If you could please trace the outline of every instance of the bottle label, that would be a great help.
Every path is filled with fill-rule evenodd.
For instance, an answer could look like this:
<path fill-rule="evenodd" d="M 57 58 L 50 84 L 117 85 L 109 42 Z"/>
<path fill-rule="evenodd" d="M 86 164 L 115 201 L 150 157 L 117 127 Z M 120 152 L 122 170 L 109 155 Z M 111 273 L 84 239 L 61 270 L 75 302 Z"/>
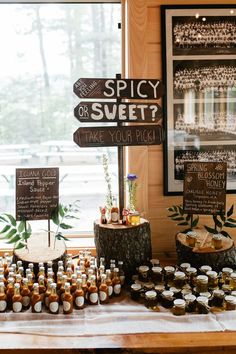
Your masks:
<path fill-rule="evenodd" d="M 108 286 L 108 292 L 109 298 L 112 294 L 113 292 L 113 286 Z"/>
<path fill-rule="evenodd" d="M 59 307 L 59 303 L 57 302 L 51 302 L 49 305 L 50 312 L 55 313 L 57 312 Z"/>
<path fill-rule="evenodd" d="M 120 294 L 121 290 L 121 284 L 116 284 L 114 287 L 114 292 L 116 295 Z"/>
<path fill-rule="evenodd" d="M 23 306 L 26 307 L 30 304 L 30 297 L 28 296 L 23 296 L 22 299 Z"/>
<path fill-rule="evenodd" d="M 13 311 L 16 312 L 21 312 L 22 308 L 22 303 L 20 302 L 14 302 L 13 305 Z"/>
<path fill-rule="evenodd" d="M 49 306 L 49 296 L 45 296 L 44 301 L 46 307 L 48 308 Z"/>
<path fill-rule="evenodd" d="M 34 304 L 34 311 L 37 312 L 41 312 L 42 310 L 42 303 L 43 302 L 39 301 L 38 302 Z"/>
<path fill-rule="evenodd" d="M 5 300 L 1 300 L 3 301 L 0 301 L 0 312 L 1 312 L 5 311 L 7 306 L 7 302 Z"/>
<path fill-rule="evenodd" d="M 114 222 L 118 222 L 119 218 L 119 216 L 117 212 L 112 212 L 111 215 L 111 221 Z"/>
<path fill-rule="evenodd" d="M 98 299 L 98 293 L 90 293 L 89 298 L 91 303 L 97 303 Z"/>
<path fill-rule="evenodd" d="M 78 296 L 75 298 L 75 302 L 76 306 L 81 307 L 83 307 L 84 303 L 84 297 L 82 296 Z"/>
<path fill-rule="evenodd" d="M 107 297 L 107 293 L 103 291 L 100 291 L 99 293 L 99 297 L 100 301 L 106 301 Z"/>
<path fill-rule="evenodd" d="M 67 312 L 68 311 L 70 311 L 71 306 L 70 302 L 66 301 L 63 301 L 63 310 Z"/>

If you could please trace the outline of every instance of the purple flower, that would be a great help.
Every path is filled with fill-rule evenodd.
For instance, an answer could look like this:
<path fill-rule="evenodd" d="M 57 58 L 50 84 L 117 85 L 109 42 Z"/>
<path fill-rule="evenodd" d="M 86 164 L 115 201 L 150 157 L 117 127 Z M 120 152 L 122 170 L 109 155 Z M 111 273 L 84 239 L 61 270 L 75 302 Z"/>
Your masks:
<path fill-rule="evenodd" d="M 127 180 L 131 181 L 135 181 L 137 179 L 137 175 L 133 174 L 128 174 L 127 176 Z"/>

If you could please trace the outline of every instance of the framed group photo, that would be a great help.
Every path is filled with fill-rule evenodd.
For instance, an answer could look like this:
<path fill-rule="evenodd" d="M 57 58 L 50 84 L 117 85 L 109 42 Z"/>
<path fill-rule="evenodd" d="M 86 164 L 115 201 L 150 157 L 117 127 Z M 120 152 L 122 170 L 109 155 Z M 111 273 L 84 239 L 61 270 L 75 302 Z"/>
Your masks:
<path fill-rule="evenodd" d="M 163 99 L 163 106 L 165 134 L 164 153 L 164 195 L 177 195 L 183 193 L 184 162 L 191 161 L 227 162 L 227 192 L 236 194 L 236 5 L 188 5 L 164 5 L 161 6 L 163 69 L 163 81 L 165 88 L 165 93 Z"/>

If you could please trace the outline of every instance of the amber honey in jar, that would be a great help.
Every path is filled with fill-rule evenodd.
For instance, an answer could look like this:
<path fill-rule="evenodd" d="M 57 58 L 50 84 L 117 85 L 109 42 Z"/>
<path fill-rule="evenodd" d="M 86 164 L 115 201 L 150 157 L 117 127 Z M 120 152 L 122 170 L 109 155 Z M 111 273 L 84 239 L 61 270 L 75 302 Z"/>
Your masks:
<path fill-rule="evenodd" d="M 192 313 L 196 311 L 196 296 L 192 294 L 186 294 L 184 297 L 184 299 L 186 303 L 186 311 L 190 313 Z"/>
<path fill-rule="evenodd" d="M 196 242 L 197 238 L 197 233 L 194 231 L 188 231 L 186 235 L 186 240 L 187 244 L 191 247 L 195 247 Z"/>
<path fill-rule="evenodd" d="M 149 267 L 145 265 L 141 265 L 143 266 L 139 266 L 138 271 L 139 276 L 139 280 L 143 282 L 147 282 L 148 281 L 149 273 Z"/>
<path fill-rule="evenodd" d="M 63 295 L 63 300 L 62 304 L 63 306 L 63 312 L 64 314 L 68 314 L 72 313 L 73 309 L 73 297 L 70 292 L 70 284 L 71 283 L 67 282 L 65 284 L 65 291 Z"/>
<path fill-rule="evenodd" d="M 213 290 L 212 295 L 212 299 L 211 297 L 210 303 L 212 307 L 217 307 L 222 308 L 224 303 L 224 298 L 225 294 L 223 290 L 218 289 L 214 289 L 216 290 Z"/>
<path fill-rule="evenodd" d="M 91 284 L 89 288 L 88 287 L 89 303 L 91 305 L 97 305 L 98 303 L 98 289 L 96 285 L 95 280 L 96 279 L 95 275 L 92 275 L 91 278 Z"/>
<path fill-rule="evenodd" d="M 221 280 L 223 284 L 229 285 L 230 283 L 230 276 L 233 272 L 233 269 L 229 267 L 225 267 L 222 269 L 221 276 L 222 279 Z"/>
<path fill-rule="evenodd" d="M 174 315 L 178 316 L 185 315 L 185 312 L 186 304 L 185 300 L 181 299 L 175 299 L 173 303 L 173 306 L 172 311 Z"/>
<path fill-rule="evenodd" d="M 51 283 L 51 289 L 50 294 L 48 298 L 48 306 L 50 313 L 54 314 L 58 314 L 59 312 L 59 297 L 56 290 L 56 283 Z"/>
<path fill-rule="evenodd" d="M 158 266 L 153 266 L 151 269 L 151 277 L 152 281 L 156 284 L 159 284 L 163 282 L 163 277 L 162 268 Z"/>
<path fill-rule="evenodd" d="M 215 271 L 207 271 L 206 275 L 208 276 L 208 285 L 209 289 L 216 289 L 218 286 L 218 273 Z"/>
<path fill-rule="evenodd" d="M 139 284 L 135 283 L 131 285 L 130 290 L 131 297 L 134 301 L 138 301 L 140 299 L 142 286 L 140 285 L 142 284 Z"/>
<path fill-rule="evenodd" d="M 182 289 L 181 288 L 171 287 L 168 289 L 174 293 L 174 298 L 182 298 L 182 294 L 181 293 Z"/>
<path fill-rule="evenodd" d="M 77 285 L 77 289 L 75 291 L 73 296 L 74 300 L 74 304 L 76 309 L 83 309 L 85 305 L 85 299 L 84 292 L 82 288 L 82 279 L 77 279 L 76 283 Z"/>
<path fill-rule="evenodd" d="M 1 313 L 6 311 L 7 307 L 7 297 L 5 293 L 5 287 L 4 282 L 0 282 L 0 311 Z"/>
<path fill-rule="evenodd" d="M 173 284 L 175 269 L 173 266 L 165 266 L 164 269 L 164 279 L 166 283 L 170 286 Z"/>
<path fill-rule="evenodd" d="M 168 290 L 164 290 L 161 295 L 162 297 L 161 303 L 163 307 L 168 308 L 172 308 L 173 306 L 174 297 L 174 293 L 173 292 Z"/>
<path fill-rule="evenodd" d="M 188 267 L 186 270 L 186 274 L 188 278 L 189 285 L 192 287 L 195 287 L 196 285 L 197 269 L 193 267 Z"/>
<path fill-rule="evenodd" d="M 103 274 L 101 276 L 101 283 L 99 287 L 99 300 L 100 304 L 105 304 L 109 302 L 108 287 L 106 283 L 106 276 L 107 275 Z M 114 282 L 114 279 L 113 280 Z"/>
<path fill-rule="evenodd" d="M 15 283 L 14 286 L 14 294 L 12 300 L 12 304 L 13 312 L 21 312 L 22 310 L 22 297 L 20 293 L 20 285 L 19 283 Z"/>
<path fill-rule="evenodd" d="M 226 295 L 224 300 L 225 304 L 225 309 L 230 311 L 231 310 L 236 310 L 236 298 L 234 296 L 230 295 Z"/>
<path fill-rule="evenodd" d="M 158 302 L 161 302 L 162 300 L 162 293 L 165 289 L 165 288 L 164 284 L 159 284 L 154 287 L 154 288 L 157 294 L 157 298 Z"/>
<path fill-rule="evenodd" d="M 232 290 L 236 290 L 236 272 L 234 272 L 230 274 L 229 283 L 231 291 Z"/>
<path fill-rule="evenodd" d="M 204 296 L 199 296 L 199 298 L 198 296 L 196 300 L 197 308 L 197 312 L 200 314 L 208 314 L 210 310 L 210 306 L 208 304 L 208 298 Z"/>
<path fill-rule="evenodd" d="M 30 308 L 30 300 L 31 292 L 28 286 L 28 280 L 27 278 L 23 278 L 23 286 L 21 291 L 22 299 L 23 310 L 26 310 Z"/>
<path fill-rule="evenodd" d="M 33 313 L 38 313 L 42 312 L 42 302 L 41 295 L 39 293 L 39 285 L 38 283 L 34 283 L 33 288 L 33 292 L 31 296 L 31 308 Z"/>
<path fill-rule="evenodd" d="M 207 292 L 208 290 L 208 277 L 205 275 L 200 275 L 196 277 L 196 292 L 198 293 Z"/>
<path fill-rule="evenodd" d="M 181 288 L 185 285 L 186 281 L 186 277 L 185 273 L 180 271 L 176 271 L 174 274 L 174 286 L 177 288 Z"/>
<path fill-rule="evenodd" d="M 223 235 L 219 233 L 220 234 L 213 234 L 212 237 L 212 247 L 217 250 L 221 249 L 222 247 L 223 239 Z"/>
<path fill-rule="evenodd" d="M 145 306 L 149 309 L 150 309 L 154 310 L 158 308 L 157 303 L 157 295 L 155 291 L 151 290 L 146 292 L 145 293 Z"/>

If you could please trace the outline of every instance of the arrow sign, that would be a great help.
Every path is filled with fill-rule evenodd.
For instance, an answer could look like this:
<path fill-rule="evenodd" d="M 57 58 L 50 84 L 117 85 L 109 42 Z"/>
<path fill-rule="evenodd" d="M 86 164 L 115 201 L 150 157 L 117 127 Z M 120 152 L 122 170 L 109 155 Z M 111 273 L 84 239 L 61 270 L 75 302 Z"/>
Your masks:
<path fill-rule="evenodd" d="M 73 85 L 73 90 L 76 95 L 81 98 L 90 98 L 117 99 L 121 98 L 134 99 L 156 99 L 160 98 L 163 94 L 163 86 L 160 80 L 138 79 L 95 79 L 81 78 Z"/>
<path fill-rule="evenodd" d="M 150 122 L 152 123 L 157 122 L 162 118 L 162 111 L 161 107 L 157 104 L 147 104 L 125 103 L 98 102 L 97 102 L 80 102 L 80 104 L 75 107 L 74 112 L 75 117 L 81 122 L 90 122 L 94 123 L 99 122 Z"/>
<path fill-rule="evenodd" d="M 164 139 L 164 132 L 162 127 L 158 125 L 147 126 L 143 125 L 141 126 L 133 126 L 111 127 L 78 128 L 74 135 L 74 142 L 81 147 L 94 147 L 115 146 L 150 145 L 158 145 L 162 143 Z"/>

